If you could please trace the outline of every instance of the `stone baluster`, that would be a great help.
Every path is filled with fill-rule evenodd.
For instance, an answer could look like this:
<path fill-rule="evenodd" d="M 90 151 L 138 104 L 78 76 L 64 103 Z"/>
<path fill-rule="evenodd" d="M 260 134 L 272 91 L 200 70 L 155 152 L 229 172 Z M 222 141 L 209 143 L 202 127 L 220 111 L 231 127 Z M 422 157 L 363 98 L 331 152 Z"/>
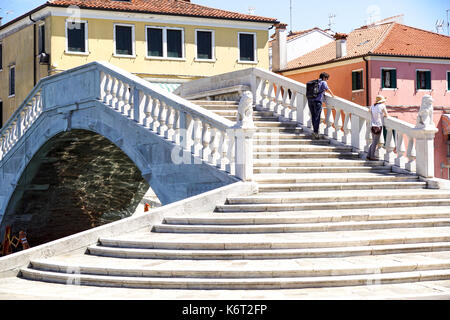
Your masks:
<path fill-rule="evenodd" d="M 261 107 L 266 108 L 268 108 L 270 101 L 269 93 L 270 89 L 270 83 L 267 81 L 265 80 L 260 82 L 262 82 L 262 96 Z"/>
<path fill-rule="evenodd" d="M 416 170 L 416 156 L 415 139 L 412 137 L 408 136 L 407 156 L 408 160 L 408 161 L 405 165 L 405 169 L 411 172 L 415 172 Z"/>
<path fill-rule="evenodd" d="M 202 153 L 202 159 L 206 161 L 208 161 L 209 157 L 211 153 L 210 143 L 211 141 L 211 127 L 209 123 L 205 122 L 203 122 L 203 127 L 202 146 L 203 144 Z"/>
<path fill-rule="evenodd" d="M 166 119 L 167 129 L 164 134 L 164 137 L 170 141 L 172 141 L 174 136 L 175 114 L 175 109 L 171 107 L 167 107 L 167 112 Z"/>
<path fill-rule="evenodd" d="M 283 92 L 284 90 L 279 84 L 276 89 L 276 95 L 275 97 L 273 111 L 278 115 L 280 114 L 283 106 Z"/>
<path fill-rule="evenodd" d="M 159 124 L 160 124 L 157 130 L 157 133 L 162 136 L 164 136 L 166 131 L 167 131 L 167 122 L 166 124 L 167 116 L 167 110 L 168 108 L 165 102 L 161 100 L 160 103 L 160 111 L 158 117 Z"/>
<path fill-rule="evenodd" d="M 153 120 L 151 124 L 151 130 L 156 133 L 157 132 L 160 125 L 159 121 L 159 117 L 160 101 L 157 99 L 153 98 L 152 103 L 153 101 L 152 114 L 152 118 Z"/>
<path fill-rule="evenodd" d="M 291 105 L 291 100 L 289 97 L 289 89 L 285 88 L 283 88 L 284 92 L 283 93 L 281 107 L 282 105 L 281 116 L 287 119 L 290 119 L 291 112 L 290 103 Z"/>
<path fill-rule="evenodd" d="M 190 114 L 183 112 L 180 118 L 180 122 L 181 124 L 183 117 L 185 120 L 185 126 L 181 125 L 182 129 L 184 127 L 181 132 L 182 141 L 181 142 L 183 149 L 188 150 L 192 152 L 193 148 L 192 147 L 194 143 L 193 136 L 195 122 L 193 117 Z"/>
<path fill-rule="evenodd" d="M 114 79 L 111 75 L 107 74 L 106 77 L 107 77 L 107 81 L 105 87 L 105 96 L 104 103 L 110 107 L 113 99 L 113 92 L 112 94 L 114 87 Z"/>
<path fill-rule="evenodd" d="M 141 103 L 143 104 L 143 110 L 144 114 L 143 125 L 145 127 L 150 128 L 153 121 L 152 114 L 152 109 L 153 101 L 150 95 L 146 94 L 145 93 L 141 99 Z"/>
<path fill-rule="evenodd" d="M 308 101 L 305 95 L 304 95 L 299 92 L 295 92 L 296 108 L 296 113 L 297 117 L 296 118 L 297 122 L 304 126 L 307 126 L 310 121 L 310 115 L 308 105 Z"/>
<path fill-rule="evenodd" d="M 264 94 L 264 89 L 265 81 L 260 77 L 256 77 L 255 82 L 256 80 L 256 86 L 254 94 L 255 102 L 254 100 L 255 105 L 261 105 L 263 104 Z"/>
<path fill-rule="evenodd" d="M 118 96 L 121 89 L 121 85 L 120 81 L 116 78 L 114 76 L 113 80 L 113 84 L 111 92 L 112 97 L 110 105 L 112 108 L 116 108 L 116 105 L 117 107 L 119 101 L 119 97 Z"/>
<path fill-rule="evenodd" d="M 275 87 L 273 83 L 271 82 L 269 82 L 268 97 L 268 102 L 266 108 L 271 111 L 275 111 L 274 110 L 276 104 L 275 100 L 276 98 L 275 91 Z"/>
<path fill-rule="evenodd" d="M 341 110 L 337 108 L 335 109 L 336 115 L 334 121 L 334 127 L 335 129 L 333 133 L 333 137 L 335 140 L 340 142 L 342 139 L 343 133 L 341 129 L 343 126 Z"/>
<path fill-rule="evenodd" d="M 395 165 L 401 168 L 406 168 L 406 165 L 407 159 L 404 155 L 406 150 L 405 147 L 404 138 L 404 134 L 397 130 L 396 135 L 397 139 L 396 140 L 396 146 L 397 156 L 394 161 Z"/>
<path fill-rule="evenodd" d="M 334 137 L 333 136 L 334 129 L 333 126 L 334 120 L 333 113 L 333 109 L 331 105 L 327 104 L 326 107 L 326 118 L 325 123 L 326 121 L 326 127 L 324 131 L 324 135 L 330 138 Z"/>
<path fill-rule="evenodd" d="M 352 115 L 349 113 L 344 114 L 345 120 L 344 118 L 343 133 L 342 142 L 348 145 L 351 145 L 352 139 L 351 140 L 352 134 L 351 129 L 352 125 L 351 123 Z"/>
<path fill-rule="evenodd" d="M 106 89 L 106 88 L 108 81 L 108 77 L 106 73 L 102 71 L 100 71 L 100 100 L 104 102 L 105 102 L 107 94 Z"/>
<path fill-rule="evenodd" d="M 203 130 L 202 121 L 198 118 L 194 118 L 193 135 L 193 143 L 191 151 L 195 157 L 201 158 L 202 154 L 202 147 L 203 149 L 202 140 L 202 128 Z"/>
<path fill-rule="evenodd" d="M 386 154 L 386 150 L 384 134 L 384 127 L 383 129 L 380 136 L 377 149 L 376 148 L 375 156 L 380 159 L 384 159 L 384 158 Z"/>
<path fill-rule="evenodd" d="M 222 171 L 223 170 L 230 172 L 227 169 L 229 165 L 229 160 L 227 156 L 228 152 L 228 147 L 229 137 L 227 133 L 227 131 L 221 131 L 220 134 L 220 141 L 219 146 L 220 160 L 219 167 Z"/>
<path fill-rule="evenodd" d="M 227 146 L 228 150 L 226 156 L 228 160 L 228 164 L 226 170 L 229 174 L 235 175 L 237 170 L 236 167 L 236 137 L 235 132 L 231 130 L 227 130 L 228 142 Z"/>
<path fill-rule="evenodd" d="M 384 155 L 384 160 L 389 163 L 393 163 L 395 158 L 395 154 L 394 152 L 395 148 L 394 133 L 392 128 L 386 128 L 387 131 L 385 148 L 386 152 L 385 157 Z"/>
<path fill-rule="evenodd" d="M 176 142 L 174 143 L 180 146 L 181 142 L 181 131 L 186 129 L 182 126 L 185 124 L 184 115 L 181 111 L 177 109 L 173 109 L 174 114 L 173 127 L 173 134 L 172 141 Z"/>
<path fill-rule="evenodd" d="M 211 152 L 208 159 L 208 162 L 217 167 L 221 166 L 220 165 L 220 153 L 218 152 L 218 148 L 220 141 L 220 137 L 221 133 L 217 128 L 213 127 L 211 127 L 211 139 L 210 146 Z"/>
<path fill-rule="evenodd" d="M 369 121 L 366 121 L 366 132 L 365 137 L 366 145 L 364 146 L 364 150 L 367 154 L 368 153 L 372 142 L 371 125 L 370 119 Z"/>

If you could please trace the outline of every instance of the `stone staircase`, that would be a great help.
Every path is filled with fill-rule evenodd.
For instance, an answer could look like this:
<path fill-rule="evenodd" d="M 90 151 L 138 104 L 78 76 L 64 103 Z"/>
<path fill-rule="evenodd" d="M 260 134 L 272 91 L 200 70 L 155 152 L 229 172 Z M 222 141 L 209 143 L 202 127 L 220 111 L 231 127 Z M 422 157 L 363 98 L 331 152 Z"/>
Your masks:
<path fill-rule="evenodd" d="M 20 278 L 59 283 L 135 288 L 188 289 L 272 289 L 352 286 L 442 280 L 450 280 L 450 191 L 426 189 L 427 185 L 415 175 L 394 173 L 383 161 L 364 161 L 351 148 L 334 145 L 327 139 L 314 140 L 293 123 L 280 121 L 271 112 L 255 110 L 254 119 L 257 130 L 254 139 L 254 174 L 260 190 L 256 195 L 228 198 L 226 203 L 218 203 L 214 212 L 200 212 L 194 216 L 181 216 L 166 217 L 163 223 L 147 229 L 112 238 L 100 238 L 98 244 L 88 247 L 85 253 L 73 253 L 40 260 L 32 260 L 29 266 L 21 269 Z M 195 101 L 200 105 L 232 120 L 236 117 L 237 104 L 231 102 Z"/>

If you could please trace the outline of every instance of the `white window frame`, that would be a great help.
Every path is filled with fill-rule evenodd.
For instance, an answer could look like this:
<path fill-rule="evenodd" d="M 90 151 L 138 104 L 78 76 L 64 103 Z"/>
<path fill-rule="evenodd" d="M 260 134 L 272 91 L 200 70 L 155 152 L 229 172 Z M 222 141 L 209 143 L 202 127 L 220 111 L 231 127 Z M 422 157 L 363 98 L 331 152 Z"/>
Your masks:
<path fill-rule="evenodd" d="M 113 34 L 114 42 L 113 55 L 114 57 L 118 57 L 123 58 L 121 57 L 128 58 L 136 58 L 135 43 L 135 25 L 133 24 L 129 24 L 115 23 L 113 27 Z M 128 55 L 118 54 L 116 52 L 116 26 L 132 27 L 131 37 L 132 36 L 131 42 L 132 40 L 132 55 Z"/>
<path fill-rule="evenodd" d="M 16 65 L 14 64 L 9 66 L 8 79 L 8 98 L 10 98 L 15 97 L 16 91 L 16 81 L 17 77 L 16 70 Z M 11 94 L 11 70 L 14 69 L 14 94 Z"/>
<path fill-rule="evenodd" d="M 358 69 L 356 69 L 351 71 L 353 75 L 353 71 L 354 72 L 362 72 L 363 77 L 362 75 L 361 79 L 362 83 L 362 87 L 361 89 L 353 90 L 353 86 L 352 89 L 352 93 L 356 93 L 365 91 L 365 87 L 364 74 L 364 69 L 362 68 Z M 351 77 L 353 80 L 353 76 Z"/>
<path fill-rule="evenodd" d="M 88 40 L 88 21 L 84 20 L 79 20 L 67 19 L 65 25 L 66 48 L 65 51 L 66 54 L 75 55 L 89 55 Z M 69 42 L 68 35 L 68 23 L 81 23 L 85 24 L 85 52 L 69 51 L 69 47 L 68 40 Z"/>
<path fill-rule="evenodd" d="M 432 86 L 431 69 L 416 69 L 414 75 L 415 80 L 414 84 L 414 88 L 416 92 L 419 91 L 433 91 Z M 417 84 L 418 80 L 417 77 L 417 73 L 418 71 L 425 72 L 430 72 L 430 89 L 417 89 Z"/>
<path fill-rule="evenodd" d="M 238 46 L 238 63 L 247 64 L 258 64 L 257 47 L 257 34 L 254 32 L 238 32 L 237 40 Z M 254 61 L 244 61 L 240 60 L 241 56 L 240 55 L 240 35 L 242 34 L 248 34 L 253 35 L 254 43 Z"/>
<path fill-rule="evenodd" d="M 383 90 L 390 90 L 394 91 L 398 89 L 398 73 L 396 73 L 397 77 L 396 81 L 397 83 L 397 88 L 383 88 L 382 86 L 383 80 L 382 78 L 383 74 L 383 70 L 396 70 L 397 72 L 397 68 L 389 67 L 381 67 L 380 70 L 380 89 Z"/>
<path fill-rule="evenodd" d="M 216 61 L 215 48 L 215 30 L 207 29 L 195 29 L 195 37 L 196 53 L 195 61 L 204 62 L 214 62 Z M 211 34 L 211 59 L 207 59 L 199 58 L 198 55 L 198 49 L 197 51 L 198 45 L 197 32 L 210 32 Z"/>
<path fill-rule="evenodd" d="M 185 53 L 185 43 L 184 28 L 175 27 L 171 27 L 155 26 L 147 25 L 145 26 L 146 52 L 146 59 L 159 60 L 169 60 L 184 61 L 186 60 Z M 148 56 L 148 29 L 153 29 L 161 29 L 162 31 L 162 37 L 163 45 L 162 43 L 163 51 L 163 55 L 162 57 L 152 56 Z M 182 57 L 179 58 L 175 57 L 168 57 L 167 54 L 167 30 L 180 30 L 181 32 L 181 42 Z"/>

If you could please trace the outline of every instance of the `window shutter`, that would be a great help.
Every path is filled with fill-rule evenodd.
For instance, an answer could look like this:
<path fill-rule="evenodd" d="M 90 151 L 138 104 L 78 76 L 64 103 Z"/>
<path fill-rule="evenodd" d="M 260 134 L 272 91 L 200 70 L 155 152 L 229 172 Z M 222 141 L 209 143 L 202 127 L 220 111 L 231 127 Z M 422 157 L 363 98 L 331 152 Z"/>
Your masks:
<path fill-rule="evenodd" d="M 352 72 L 352 90 L 356 90 L 356 72 Z"/>
<path fill-rule="evenodd" d="M 391 70 L 391 88 L 397 88 L 397 79 L 396 70 Z"/>
<path fill-rule="evenodd" d="M 420 79 L 419 75 L 420 73 L 418 70 L 416 73 L 416 89 L 419 90 L 420 88 Z"/>
<path fill-rule="evenodd" d="M 426 89 L 431 89 L 431 71 L 426 71 L 425 74 L 425 83 Z"/>

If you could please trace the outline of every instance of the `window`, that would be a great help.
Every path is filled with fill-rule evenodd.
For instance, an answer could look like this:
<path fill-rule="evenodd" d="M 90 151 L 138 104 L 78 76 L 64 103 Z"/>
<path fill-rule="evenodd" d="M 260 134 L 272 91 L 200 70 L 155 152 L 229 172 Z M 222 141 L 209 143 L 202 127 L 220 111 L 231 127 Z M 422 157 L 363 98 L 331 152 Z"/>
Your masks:
<path fill-rule="evenodd" d="M 238 33 L 239 58 L 239 62 L 256 62 L 256 34 L 252 33 Z"/>
<path fill-rule="evenodd" d="M 177 28 L 153 27 L 146 27 L 147 47 L 147 58 L 159 58 L 184 59 L 184 36 L 183 29 Z"/>
<path fill-rule="evenodd" d="M 396 73 L 396 69 L 382 69 L 381 72 L 381 87 L 384 88 L 397 88 L 397 82 Z"/>
<path fill-rule="evenodd" d="M 67 53 L 84 54 L 88 54 L 88 26 L 87 22 L 83 21 L 66 21 L 66 32 L 67 46 L 66 51 Z"/>
<path fill-rule="evenodd" d="M 45 51 L 45 24 L 43 24 L 39 26 L 38 33 L 38 54 L 44 53 Z"/>
<path fill-rule="evenodd" d="M 355 70 L 357 71 L 352 71 L 352 91 L 361 90 L 363 89 L 363 70 Z"/>
<path fill-rule="evenodd" d="M 4 102 L 0 101 L 0 128 L 2 128 L 3 124 L 3 103 Z"/>
<path fill-rule="evenodd" d="M 134 25 L 123 25 L 116 24 L 114 27 L 115 54 L 115 55 L 120 56 L 124 56 L 133 57 L 135 56 L 134 51 Z"/>
<path fill-rule="evenodd" d="M 2 56 L 2 52 L 3 46 L 1 42 L 0 44 L 0 70 L 4 69 L 3 68 L 2 66 L 3 66 Z"/>
<path fill-rule="evenodd" d="M 196 58 L 200 60 L 213 60 L 214 58 L 213 52 L 214 42 L 214 35 L 213 31 L 203 30 L 196 30 L 196 40 L 197 54 Z"/>
<path fill-rule="evenodd" d="M 416 86 L 417 90 L 431 90 L 431 71 L 427 70 L 417 70 L 416 73 Z"/>
<path fill-rule="evenodd" d="M 9 70 L 9 96 L 11 97 L 15 95 L 15 66 L 11 66 Z"/>

